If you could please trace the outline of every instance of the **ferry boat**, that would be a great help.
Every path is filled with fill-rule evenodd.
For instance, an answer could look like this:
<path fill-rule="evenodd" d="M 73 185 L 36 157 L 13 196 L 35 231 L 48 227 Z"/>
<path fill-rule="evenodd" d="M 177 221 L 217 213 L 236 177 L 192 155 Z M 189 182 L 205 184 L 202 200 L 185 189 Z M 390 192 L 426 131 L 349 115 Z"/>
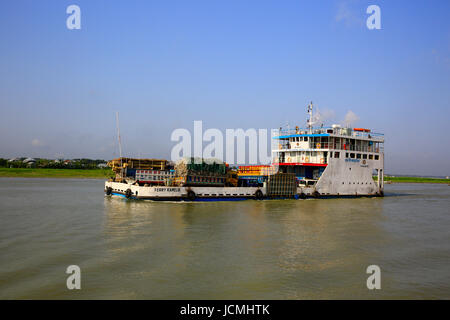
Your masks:
<path fill-rule="evenodd" d="M 183 183 L 175 186 L 170 178 L 163 181 L 163 177 L 174 177 L 174 171 L 158 171 L 156 177 L 148 178 L 150 171 L 140 170 L 134 179 L 123 179 L 105 182 L 105 191 L 107 195 L 126 197 L 130 199 L 159 200 L 210 201 L 256 199 L 293 198 L 297 199 L 311 197 L 318 198 L 331 197 L 384 196 L 384 135 L 365 128 L 354 128 L 335 125 L 328 127 L 314 127 L 312 102 L 308 107 L 309 118 L 305 129 L 298 128 L 285 130 L 280 129 L 277 135 L 273 137 L 277 142 L 272 151 L 273 163 L 269 166 L 244 166 L 239 168 L 239 183 L 232 186 L 225 184 L 224 178 L 206 177 L 198 178 L 187 176 L 182 179 Z M 156 179 L 158 184 L 151 184 L 152 179 Z"/>

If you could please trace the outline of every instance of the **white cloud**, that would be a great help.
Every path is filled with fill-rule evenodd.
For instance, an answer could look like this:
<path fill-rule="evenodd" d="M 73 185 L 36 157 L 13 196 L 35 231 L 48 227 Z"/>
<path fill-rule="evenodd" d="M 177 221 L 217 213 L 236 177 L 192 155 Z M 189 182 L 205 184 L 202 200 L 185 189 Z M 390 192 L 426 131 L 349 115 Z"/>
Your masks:
<path fill-rule="evenodd" d="M 45 146 L 44 145 L 44 143 L 38 139 L 37 140 L 36 138 L 31 141 L 32 146 L 37 147 Z"/>
<path fill-rule="evenodd" d="M 362 25 L 364 24 L 364 12 L 360 12 L 359 10 L 354 7 L 357 1 L 353 0 L 343 0 L 338 3 L 337 8 L 337 12 L 335 16 L 335 21 L 344 23 L 348 26 L 357 24 Z"/>
<path fill-rule="evenodd" d="M 450 60 L 449 55 L 444 53 L 443 51 L 435 49 L 431 49 L 431 54 L 434 59 L 435 63 L 436 63 L 441 66 L 443 66 L 447 68 L 450 68 Z"/>

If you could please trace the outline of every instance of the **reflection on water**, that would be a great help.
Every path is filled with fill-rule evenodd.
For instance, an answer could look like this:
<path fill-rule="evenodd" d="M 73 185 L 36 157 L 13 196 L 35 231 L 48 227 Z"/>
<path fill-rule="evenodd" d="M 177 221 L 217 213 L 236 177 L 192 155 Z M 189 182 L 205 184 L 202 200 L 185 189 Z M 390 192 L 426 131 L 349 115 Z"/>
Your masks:
<path fill-rule="evenodd" d="M 450 298 L 450 285 L 448 267 L 450 247 L 448 206 L 450 195 L 448 186 L 418 185 L 388 185 L 386 198 L 220 202 L 193 203 L 136 201 L 106 197 L 102 194 L 102 181 L 76 181 L 46 180 L 8 179 L 8 188 L 27 192 L 30 196 L 20 202 L 12 193 L 1 193 L 2 220 L 0 244 L 1 266 L 0 298 L 88 298 L 205 299 L 303 299 L 330 298 Z M 82 290 L 76 292 L 65 289 L 65 268 L 70 264 L 78 264 L 82 271 Z M 369 291 L 366 287 L 366 267 L 373 263 L 382 268 L 382 291 Z"/>

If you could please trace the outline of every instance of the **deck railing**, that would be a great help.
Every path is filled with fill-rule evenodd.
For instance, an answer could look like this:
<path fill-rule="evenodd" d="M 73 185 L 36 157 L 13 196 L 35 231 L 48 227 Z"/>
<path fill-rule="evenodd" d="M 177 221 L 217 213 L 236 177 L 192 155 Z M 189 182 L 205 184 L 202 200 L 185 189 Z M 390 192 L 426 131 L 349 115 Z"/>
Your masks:
<path fill-rule="evenodd" d="M 328 143 L 317 143 L 314 145 L 310 143 L 307 150 L 319 149 L 319 150 L 323 149 L 332 150 L 349 151 L 372 152 L 376 153 L 383 152 L 384 148 L 381 143 L 378 147 L 374 146 L 363 146 L 347 145 L 343 145 L 335 143 Z M 305 150 L 305 148 L 293 147 L 288 143 L 280 143 L 277 150 Z"/>
<path fill-rule="evenodd" d="M 380 133 L 373 132 L 369 132 L 355 131 L 351 128 L 339 128 L 325 127 L 323 128 L 316 128 L 312 129 L 312 134 L 328 134 L 345 137 L 367 138 L 376 140 L 380 140 L 384 139 L 384 134 Z M 310 134 L 309 129 L 301 128 L 297 129 L 283 129 L 279 130 L 279 135 L 273 138 L 278 138 L 279 136 L 300 135 L 306 135 Z"/>

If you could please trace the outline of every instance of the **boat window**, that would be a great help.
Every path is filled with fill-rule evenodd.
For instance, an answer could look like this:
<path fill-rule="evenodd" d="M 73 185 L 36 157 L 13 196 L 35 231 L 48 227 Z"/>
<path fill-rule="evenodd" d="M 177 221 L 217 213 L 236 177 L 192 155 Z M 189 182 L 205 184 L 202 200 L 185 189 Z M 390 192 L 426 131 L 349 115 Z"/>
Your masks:
<path fill-rule="evenodd" d="M 371 153 L 369 156 L 369 160 L 373 160 L 373 155 Z"/>
<path fill-rule="evenodd" d="M 340 154 L 339 152 L 335 152 L 335 156 L 333 157 L 338 158 L 339 158 Z M 331 152 L 330 155 L 332 154 Z"/>
<path fill-rule="evenodd" d="M 379 160 L 379 155 L 375 155 L 375 160 Z"/>
<path fill-rule="evenodd" d="M 357 159 L 361 159 L 361 154 L 357 153 L 359 154 L 356 155 Z"/>
<path fill-rule="evenodd" d="M 350 156 L 350 158 L 355 158 L 355 153 L 351 153 Z"/>
<path fill-rule="evenodd" d="M 350 157 L 349 156 L 349 153 L 346 153 L 346 158 Z"/>
<path fill-rule="evenodd" d="M 308 137 L 304 137 L 304 141 L 308 141 Z"/>
<path fill-rule="evenodd" d="M 367 154 L 363 154 L 363 159 L 367 159 Z"/>

